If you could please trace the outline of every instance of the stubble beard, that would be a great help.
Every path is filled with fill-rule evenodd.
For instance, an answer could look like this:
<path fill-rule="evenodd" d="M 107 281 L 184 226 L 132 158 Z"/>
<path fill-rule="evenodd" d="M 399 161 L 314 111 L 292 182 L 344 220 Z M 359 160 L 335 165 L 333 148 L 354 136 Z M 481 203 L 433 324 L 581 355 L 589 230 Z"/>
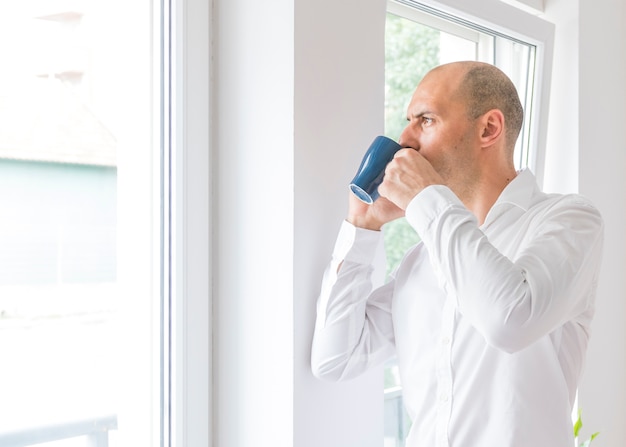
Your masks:
<path fill-rule="evenodd" d="M 465 143 L 465 139 L 461 138 L 457 145 L 442 158 L 438 167 L 434 166 L 443 179 L 445 183 L 463 202 L 467 203 L 473 199 L 480 179 L 480 172 L 476 165 L 476 162 L 471 155 L 471 147 Z"/>

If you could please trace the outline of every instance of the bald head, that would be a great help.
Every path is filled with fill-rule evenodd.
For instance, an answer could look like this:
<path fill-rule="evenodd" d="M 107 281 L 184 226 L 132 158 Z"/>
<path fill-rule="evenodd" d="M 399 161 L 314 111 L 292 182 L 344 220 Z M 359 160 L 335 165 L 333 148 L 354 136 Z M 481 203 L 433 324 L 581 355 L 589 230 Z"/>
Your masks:
<path fill-rule="evenodd" d="M 455 92 L 459 99 L 465 103 L 467 109 L 468 117 L 473 120 L 493 109 L 499 109 L 504 114 L 506 133 L 506 146 L 512 152 L 521 129 L 523 118 L 523 109 L 516 88 L 510 79 L 498 68 L 490 64 L 471 61 L 449 63 L 436 68 L 430 73 L 435 74 L 438 70 L 458 72 L 460 79 Z"/>

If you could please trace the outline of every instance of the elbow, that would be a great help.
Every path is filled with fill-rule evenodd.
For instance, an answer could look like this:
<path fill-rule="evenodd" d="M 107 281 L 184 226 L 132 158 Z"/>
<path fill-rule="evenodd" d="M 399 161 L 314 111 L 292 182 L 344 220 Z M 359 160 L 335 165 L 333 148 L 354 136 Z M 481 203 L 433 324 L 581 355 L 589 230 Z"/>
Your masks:
<path fill-rule="evenodd" d="M 541 330 L 539 322 L 531 320 L 529 313 L 519 311 L 522 310 L 518 308 L 514 311 L 501 313 L 495 312 L 488 314 L 478 321 L 475 327 L 481 334 L 488 345 L 495 349 L 509 354 L 513 354 L 522 351 L 533 343 L 539 338 Z"/>
<path fill-rule="evenodd" d="M 333 352 L 323 349 L 323 346 L 319 346 L 314 342 L 312 347 L 311 358 L 311 369 L 313 376 L 320 380 L 328 382 L 338 382 L 350 379 L 359 375 L 364 370 L 358 366 L 358 361 L 355 363 L 354 357 L 350 355 L 351 350 L 341 352 L 337 351 Z"/>
<path fill-rule="evenodd" d="M 504 316 L 495 316 L 489 321 L 483 321 L 480 327 L 476 327 L 483 337 L 488 345 L 497 350 L 511 354 L 519 352 L 525 349 L 534 343 L 543 336 L 547 334 L 551 331 L 549 321 L 542 319 L 533 319 L 526 315 L 517 314 L 514 316 L 510 315 Z"/>
<path fill-rule="evenodd" d="M 334 369 L 329 369 L 325 368 L 320 365 L 312 364 L 312 372 L 314 377 L 320 380 L 327 382 L 337 382 L 341 381 L 341 371 Z"/>
<path fill-rule="evenodd" d="M 492 327 L 488 329 L 481 331 L 486 343 L 494 349 L 510 354 L 514 354 L 521 351 L 529 346 L 533 341 L 527 332 L 520 328 L 514 328 L 501 326 L 497 328 Z"/>
<path fill-rule="evenodd" d="M 314 377 L 320 380 L 328 382 L 339 382 L 345 379 L 345 373 L 346 367 L 345 362 L 341 362 L 337 359 L 331 360 L 319 358 L 313 353 L 311 360 L 311 370 Z"/>
<path fill-rule="evenodd" d="M 488 345 L 496 350 L 511 354 L 522 351 L 536 341 L 541 335 L 545 321 L 540 312 L 545 312 L 546 308 L 540 310 L 533 299 L 532 291 L 525 280 L 512 295 L 515 299 L 492 301 L 489 305 L 470 309 L 467 315 L 473 323 L 474 327 L 483 337 Z"/>

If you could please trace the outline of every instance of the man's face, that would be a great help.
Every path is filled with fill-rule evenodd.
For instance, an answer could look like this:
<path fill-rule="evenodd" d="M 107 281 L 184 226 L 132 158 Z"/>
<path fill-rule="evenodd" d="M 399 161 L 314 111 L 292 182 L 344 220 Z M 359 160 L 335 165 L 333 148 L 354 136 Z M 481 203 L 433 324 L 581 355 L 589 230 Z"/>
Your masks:
<path fill-rule="evenodd" d="M 468 181 L 467 176 L 474 172 L 478 143 L 475 124 L 469 120 L 464 103 L 456 93 L 464 71 L 457 68 L 448 67 L 444 69 L 440 67 L 427 75 L 418 86 L 413 96 L 407 111 L 408 124 L 399 139 L 400 145 L 418 150 L 433 166 L 448 184 L 462 183 Z"/>

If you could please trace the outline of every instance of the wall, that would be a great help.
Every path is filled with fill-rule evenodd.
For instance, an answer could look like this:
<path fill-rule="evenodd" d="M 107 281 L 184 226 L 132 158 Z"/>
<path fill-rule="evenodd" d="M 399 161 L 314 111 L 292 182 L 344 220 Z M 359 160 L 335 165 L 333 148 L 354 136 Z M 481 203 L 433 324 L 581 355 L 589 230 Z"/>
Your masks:
<path fill-rule="evenodd" d="M 214 31 L 215 79 L 216 208 L 217 226 L 214 296 L 215 336 L 213 359 L 215 365 L 214 442 L 221 447 L 240 446 L 328 447 L 343 446 L 378 447 L 382 441 L 382 373 L 378 371 L 343 386 L 315 381 L 310 371 L 310 346 L 320 278 L 345 211 L 348 182 L 368 142 L 383 129 L 383 61 L 384 1 L 360 2 L 353 0 L 278 0 L 270 3 L 247 0 L 215 1 Z"/>
<path fill-rule="evenodd" d="M 329 260 L 337 231 L 347 209 L 348 185 L 370 141 L 384 130 L 384 36 L 385 2 L 381 0 L 362 2 L 351 0 L 323 0 L 314 2 L 302 0 L 296 2 L 295 27 L 295 194 L 294 320 L 295 324 L 295 378 L 294 411 L 295 422 L 294 447 L 340 446 L 381 447 L 383 437 L 383 383 L 382 370 L 373 371 L 353 381 L 339 384 L 327 384 L 314 379 L 310 372 L 310 347 L 315 311 L 315 304 L 323 270 Z"/>
<path fill-rule="evenodd" d="M 626 163 L 626 87 L 624 83 L 626 76 L 626 6 L 622 0 L 580 0 L 579 33 L 579 107 L 578 128 L 580 143 L 578 150 L 580 192 L 591 197 L 603 213 L 605 221 L 605 257 L 599 285 L 597 310 L 588 358 L 588 366 L 580 391 L 580 405 L 583 409 L 587 430 L 597 430 L 602 433 L 596 442 L 599 446 L 620 447 L 626 442 L 626 301 L 626 238 L 626 178 L 623 173 Z"/>
<path fill-rule="evenodd" d="M 293 5 L 290 0 L 278 0 L 270 3 L 245 0 L 216 1 L 214 16 L 215 97 L 216 103 L 214 137 L 218 150 L 214 157 L 217 199 L 214 211 L 217 220 L 215 228 L 219 236 L 214 245 L 216 251 L 214 295 L 214 330 L 217 334 L 213 347 L 215 401 L 214 406 L 215 446 L 286 446 L 291 443 L 293 428 L 292 402 L 293 390 L 293 323 L 292 319 L 293 251 Z"/>
<path fill-rule="evenodd" d="M 546 190 L 566 192 L 578 191 L 594 200 L 605 218 L 605 253 L 598 291 L 597 310 L 590 343 L 586 369 L 579 392 L 579 407 L 583 409 L 584 421 L 582 439 L 586 439 L 591 432 L 600 431 L 602 435 L 593 444 L 612 447 L 623 446 L 626 435 L 626 366 L 626 299 L 626 288 L 624 270 L 626 263 L 626 245 L 624 236 L 626 193 L 626 186 L 622 172 L 626 163 L 626 133 L 623 126 L 626 121 L 626 89 L 623 81 L 626 77 L 626 55 L 624 25 L 626 21 L 626 7 L 620 0 L 546 0 L 545 18 L 556 23 L 555 59 L 546 166 Z"/>

